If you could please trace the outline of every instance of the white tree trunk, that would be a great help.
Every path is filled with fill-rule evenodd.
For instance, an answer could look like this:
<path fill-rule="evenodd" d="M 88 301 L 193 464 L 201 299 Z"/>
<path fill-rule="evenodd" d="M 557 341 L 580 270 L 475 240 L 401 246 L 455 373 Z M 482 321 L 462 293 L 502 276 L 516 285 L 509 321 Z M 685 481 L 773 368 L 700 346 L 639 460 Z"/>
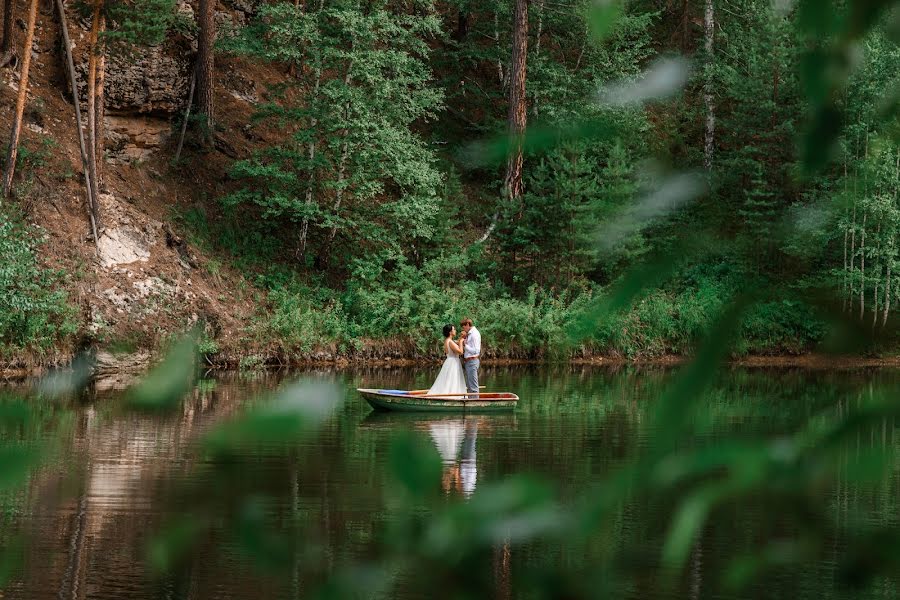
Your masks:
<path fill-rule="evenodd" d="M 704 90 L 704 102 L 706 114 L 704 145 L 704 166 L 708 172 L 712 170 L 715 142 L 715 109 L 712 88 L 712 75 L 715 29 L 715 16 L 713 0 L 705 0 L 704 27 L 706 62 L 707 69 Z"/>

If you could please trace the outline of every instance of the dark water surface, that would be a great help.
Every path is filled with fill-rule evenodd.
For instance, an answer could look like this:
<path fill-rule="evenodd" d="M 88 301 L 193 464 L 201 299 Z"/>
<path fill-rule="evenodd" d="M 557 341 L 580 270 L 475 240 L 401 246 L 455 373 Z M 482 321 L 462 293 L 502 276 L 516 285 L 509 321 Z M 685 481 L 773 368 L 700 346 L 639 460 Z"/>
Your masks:
<path fill-rule="evenodd" d="M 441 503 L 466 502 L 488 483 L 524 471 L 552 481 L 562 504 L 578 501 L 653 438 L 648 412 L 673 373 L 661 368 L 483 368 L 482 380 L 490 389 L 516 391 L 522 398 L 517 412 L 508 415 L 448 416 L 374 414 L 352 390 L 358 387 L 426 388 L 434 374 L 413 368 L 281 374 L 217 373 L 205 375 L 175 411 L 149 415 L 124 409 L 122 392 L 93 390 L 43 410 L 41 419 L 29 432 L 0 430 L 0 435 L 45 437 L 49 447 L 40 466 L 17 492 L 0 494 L 0 545 L 22 542 L 22 562 L 0 599 L 86 598 L 261 598 L 304 597 L 327 577 L 349 565 L 377 559 L 376 539 L 390 524 L 391 481 L 385 463 L 393 434 L 411 429 L 439 451 L 443 464 Z M 642 575 L 640 566 L 657 560 L 672 506 L 663 499 L 621 506 L 614 523 L 593 546 L 594 555 L 613 554 L 630 557 L 623 569 L 637 572 L 613 597 L 653 597 L 892 598 L 898 596 L 894 580 L 881 579 L 863 590 L 848 591 L 836 582 L 837 562 L 845 549 L 845 539 L 828 540 L 828 551 L 813 558 L 806 567 L 777 570 L 740 592 L 724 592 L 720 581 L 728 558 L 793 530 L 794 524 L 779 519 L 776 507 L 746 503 L 717 511 L 692 553 L 686 573 L 669 592 L 661 592 L 655 577 Z M 695 419 L 703 440 L 734 434 L 750 438 L 791 433 L 812 416 L 849 410 L 879 385 L 900 383 L 900 372 L 884 369 L 851 371 L 734 369 L 724 371 Z M 330 379 L 348 391 L 345 400 L 326 420 L 320 433 L 298 441 L 287 460 L 270 461 L 263 458 L 235 463 L 223 484 L 221 465 L 212 465 L 197 447 L 205 432 L 231 419 L 261 394 L 299 375 Z M 900 522 L 897 473 L 890 470 L 874 485 L 859 486 L 851 476 L 822 490 L 831 519 L 859 519 L 872 528 Z M 552 559 L 570 565 L 584 559 L 580 552 L 511 544 L 498 549 L 482 568 L 496 582 L 496 597 L 529 595 L 525 576 L 532 561 Z M 205 525 L 187 556 L 155 556 L 153 541 L 165 530 L 171 539 L 193 529 L 185 514 Z M 889 422 L 858 440 L 849 453 L 896 446 L 894 423 Z M 396 577 L 384 597 L 422 596 L 421 586 L 404 583 L 411 575 L 395 564 Z M 302 551 L 264 533 L 261 522 L 277 531 L 290 525 L 302 532 Z M 30 394 L 26 385 L 0 389 L 0 393 Z M 296 555 L 295 565 L 279 564 L 278 555 Z M 153 570 L 153 562 L 168 561 L 168 571 Z M 437 581 L 432 597 L 446 595 Z"/>

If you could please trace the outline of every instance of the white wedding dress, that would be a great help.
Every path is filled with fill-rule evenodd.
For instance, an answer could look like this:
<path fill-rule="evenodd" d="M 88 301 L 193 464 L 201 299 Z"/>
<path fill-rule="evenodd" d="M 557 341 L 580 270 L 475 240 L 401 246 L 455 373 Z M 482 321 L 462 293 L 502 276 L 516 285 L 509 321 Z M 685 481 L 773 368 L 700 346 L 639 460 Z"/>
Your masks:
<path fill-rule="evenodd" d="M 462 394 L 466 393 L 466 385 L 464 372 L 459 355 L 452 353 L 454 352 L 447 347 L 447 357 L 442 366 L 441 370 L 434 383 L 428 391 L 428 395 L 458 394 Z"/>

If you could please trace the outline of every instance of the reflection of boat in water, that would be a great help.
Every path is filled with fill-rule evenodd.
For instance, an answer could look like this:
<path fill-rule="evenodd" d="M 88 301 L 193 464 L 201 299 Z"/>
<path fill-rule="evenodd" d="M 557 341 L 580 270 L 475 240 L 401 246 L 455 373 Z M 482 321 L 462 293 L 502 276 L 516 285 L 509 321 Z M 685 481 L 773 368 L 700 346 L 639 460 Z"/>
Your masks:
<path fill-rule="evenodd" d="M 499 392 L 435 395 L 428 395 L 426 390 L 407 391 L 403 390 L 369 389 L 361 388 L 357 390 L 374 409 L 388 411 L 415 412 L 489 412 L 514 410 L 519 399 L 517 395 L 505 392 Z"/>
<path fill-rule="evenodd" d="M 477 479 L 476 443 L 479 431 L 483 433 L 495 428 L 516 429 L 516 419 L 514 415 L 504 415 L 454 416 L 444 415 L 426 416 L 407 413 L 386 413 L 372 412 L 359 425 L 364 428 L 381 429 L 393 429 L 406 426 L 429 434 L 443 462 L 442 487 L 446 493 L 455 490 L 468 497 L 475 491 Z"/>

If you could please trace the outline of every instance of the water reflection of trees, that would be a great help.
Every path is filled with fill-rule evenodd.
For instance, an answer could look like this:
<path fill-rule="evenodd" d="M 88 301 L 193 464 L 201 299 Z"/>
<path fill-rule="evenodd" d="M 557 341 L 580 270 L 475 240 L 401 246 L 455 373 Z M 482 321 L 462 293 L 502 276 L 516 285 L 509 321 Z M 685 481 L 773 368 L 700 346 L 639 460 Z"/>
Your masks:
<path fill-rule="evenodd" d="M 383 491 L 389 486 L 383 467 L 392 434 L 410 428 L 434 446 L 443 459 L 442 485 L 447 499 L 477 495 L 483 484 L 524 470 L 539 473 L 560 484 L 560 498 L 565 504 L 615 471 L 655 435 L 648 414 L 671 374 L 665 369 L 623 369 L 616 371 L 577 368 L 553 370 L 486 369 L 485 378 L 492 387 L 516 390 L 522 397 L 522 409 L 510 416 L 431 417 L 373 414 L 355 397 L 314 437 L 293 448 L 254 455 L 232 465 L 212 465 L 194 443 L 209 427 L 238 413 L 255 393 L 273 386 L 277 378 L 234 381 L 228 376 L 201 383 L 176 414 L 153 416 L 123 411 L 118 396 L 100 394 L 83 404 L 70 404 L 71 427 L 58 429 L 64 437 L 50 467 L 36 473 L 22 503 L 28 514 L 17 521 L 29 538 L 24 575 L 5 592 L 11 599 L 38 596 L 86 597 L 166 594 L 197 597 L 241 596 L 291 588 L 296 596 L 326 580 L 337 568 L 380 553 L 392 516 Z M 686 443 L 698 447 L 736 436 L 779 435 L 794 431 L 799 423 L 846 413 L 865 401 L 869 387 L 890 384 L 897 376 L 889 372 L 736 371 L 726 374 L 704 398 L 704 410 L 696 416 L 700 434 Z M 620 573 L 624 556 L 633 596 L 654 596 L 654 579 L 642 574 L 652 570 L 681 489 L 673 489 L 668 497 L 634 499 L 615 508 L 603 528 L 582 547 L 551 539 L 524 545 L 500 544 L 486 557 L 500 592 L 540 566 L 564 563 L 571 572 Z M 776 516 L 784 509 L 775 497 L 724 505 L 704 530 L 692 556 L 685 592 L 715 588 L 733 548 L 749 550 L 797 531 L 797 522 Z M 895 424 L 885 420 L 857 435 L 841 452 L 842 469 L 835 486 L 822 488 L 830 518 L 839 523 L 863 522 L 875 527 L 897 523 L 898 475 L 892 470 L 873 474 L 875 485 L 859 485 L 859 466 L 869 450 L 896 449 Z M 155 581 L 144 569 L 147 540 L 190 506 L 195 517 L 215 520 L 189 553 L 164 577 Z M 780 593 L 808 594 L 835 576 L 835 560 L 851 540 L 831 535 L 832 555 L 817 562 L 817 569 L 770 582 Z M 343 374 L 348 389 L 367 379 L 419 382 L 421 373 L 402 371 Z M 251 537 L 261 549 L 255 558 L 240 554 L 240 535 Z M 290 562 L 291 582 L 280 579 L 278 555 Z M 418 584 L 401 578 L 395 591 L 416 591 Z M 247 562 L 264 566 L 265 577 L 246 567 Z M 231 531 L 221 523 L 237 524 Z"/>

